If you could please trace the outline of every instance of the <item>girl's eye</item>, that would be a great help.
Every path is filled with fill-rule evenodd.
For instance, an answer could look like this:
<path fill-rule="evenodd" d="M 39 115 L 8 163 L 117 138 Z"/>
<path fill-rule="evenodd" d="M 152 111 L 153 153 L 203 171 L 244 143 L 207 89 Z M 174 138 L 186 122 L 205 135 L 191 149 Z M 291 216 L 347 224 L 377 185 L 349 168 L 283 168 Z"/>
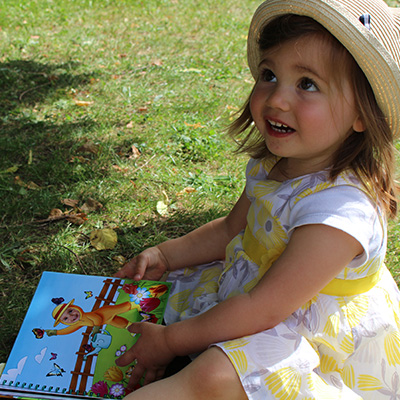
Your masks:
<path fill-rule="evenodd" d="M 264 69 L 263 71 L 262 69 L 260 76 L 262 81 L 269 82 L 276 82 L 276 77 L 272 71 L 268 69 Z"/>
<path fill-rule="evenodd" d="M 311 92 L 314 92 L 319 90 L 317 86 L 313 80 L 308 78 L 303 78 L 298 86 L 303 90 Z"/>

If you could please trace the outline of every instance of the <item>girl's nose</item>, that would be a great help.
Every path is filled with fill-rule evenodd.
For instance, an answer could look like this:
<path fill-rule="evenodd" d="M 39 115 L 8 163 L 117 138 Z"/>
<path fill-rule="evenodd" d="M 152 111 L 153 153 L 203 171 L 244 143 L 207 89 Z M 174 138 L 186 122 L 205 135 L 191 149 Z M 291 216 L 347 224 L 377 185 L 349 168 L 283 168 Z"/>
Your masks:
<path fill-rule="evenodd" d="M 281 85 L 277 84 L 271 91 L 266 98 L 266 102 L 269 107 L 279 109 L 283 111 L 289 111 L 290 107 L 290 100 L 291 96 L 290 89 Z"/>

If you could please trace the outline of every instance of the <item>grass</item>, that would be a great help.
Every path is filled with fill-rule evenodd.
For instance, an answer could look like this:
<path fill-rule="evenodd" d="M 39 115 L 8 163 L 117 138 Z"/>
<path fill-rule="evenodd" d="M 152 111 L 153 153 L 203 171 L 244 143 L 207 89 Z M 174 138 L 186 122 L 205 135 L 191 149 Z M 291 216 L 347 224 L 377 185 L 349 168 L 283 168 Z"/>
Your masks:
<path fill-rule="evenodd" d="M 217 8 L 212 0 L 119 0 L 56 0 L 0 0 L 0 353 L 0 361 L 4 361 L 11 348 L 42 271 L 49 270 L 79 273 L 110 275 L 126 260 L 143 249 L 166 239 L 179 236 L 214 218 L 226 214 L 243 189 L 245 158 L 232 155 L 233 145 L 224 133 L 224 129 L 245 99 L 251 86 L 245 52 L 248 23 L 259 1 L 220 0 Z M 108 227 L 117 231 L 118 241 L 115 249 L 99 251 L 90 245 L 89 235 L 94 230 Z M 398 260 L 398 225 L 391 223 L 388 262 L 399 283 Z M 52 209 L 59 209 L 63 219 L 45 223 Z M 84 212 L 83 224 L 75 224 L 71 216 Z M 89 199 L 95 200 L 97 207 L 88 206 Z"/>

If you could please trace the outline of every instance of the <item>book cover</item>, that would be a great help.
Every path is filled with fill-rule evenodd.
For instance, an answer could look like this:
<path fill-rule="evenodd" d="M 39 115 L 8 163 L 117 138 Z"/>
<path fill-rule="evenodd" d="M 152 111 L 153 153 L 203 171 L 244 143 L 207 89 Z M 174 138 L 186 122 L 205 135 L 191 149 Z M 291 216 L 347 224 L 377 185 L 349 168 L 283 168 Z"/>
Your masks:
<path fill-rule="evenodd" d="M 132 322 L 147 321 L 161 324 L 171 284 L 165 282 L 147 281 L 136 282 L 126 279 L 52 272 L 43 273 L 0 379 L 0 395 L 17 395 L 35 398 L 85 398 L 93 396 L 103 398 L 122 398 L 126 393 L 125 388 L 135 365 L 133 364 L 123 368 L 116 366 L 115 360 L 135 343 L 137 338 L 126 329 Z"/>

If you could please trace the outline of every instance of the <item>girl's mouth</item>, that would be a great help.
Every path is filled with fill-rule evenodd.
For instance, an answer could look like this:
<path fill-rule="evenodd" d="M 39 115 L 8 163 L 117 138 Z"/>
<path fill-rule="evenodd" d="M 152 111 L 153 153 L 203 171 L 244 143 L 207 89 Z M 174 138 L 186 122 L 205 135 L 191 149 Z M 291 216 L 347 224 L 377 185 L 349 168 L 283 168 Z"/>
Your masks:
<path fill-rule="evenodd" d="M 279 122 L 273 121 L 268 119 L 267 121 L 272 131 L 278 134 L 287 134 L 295 132 L 295 130 L 288 126 Z"/>

